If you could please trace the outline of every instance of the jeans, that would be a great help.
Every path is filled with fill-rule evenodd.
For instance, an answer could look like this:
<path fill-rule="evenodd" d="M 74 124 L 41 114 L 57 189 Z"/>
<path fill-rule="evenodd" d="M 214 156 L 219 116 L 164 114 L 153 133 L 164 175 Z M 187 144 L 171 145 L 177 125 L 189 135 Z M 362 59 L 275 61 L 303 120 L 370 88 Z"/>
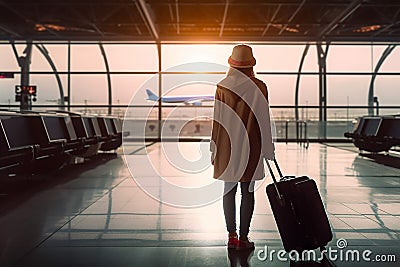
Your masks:
<path fill-rule="evenodd" d="M 250 182 L 240 182 L 241 192 L 240 219 L 240 226 L 239 235 L 244 237 L 248 235 L 251 221 L 254 209 L 254 181 Z M 237 183 L 233 182 L 225 182 L 224 186 L 223 207 L 225 217 L 226 225 L 228 232 L 236 232 L 236 205 L 235 201 L 237 188 L 238 187 Z"/>

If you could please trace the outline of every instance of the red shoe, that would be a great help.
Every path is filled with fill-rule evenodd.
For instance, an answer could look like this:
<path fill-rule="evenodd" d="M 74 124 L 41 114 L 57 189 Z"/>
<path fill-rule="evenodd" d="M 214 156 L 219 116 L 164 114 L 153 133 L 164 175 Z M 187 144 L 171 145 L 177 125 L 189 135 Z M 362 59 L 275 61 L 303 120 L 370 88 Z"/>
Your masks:
<path fill-rule="evenodd" d="M 238 243 L 239 243 L 237 247 L 237 250 L 251 250 L 255 248 L 254 242 L 253 242 L 248 239 L 244 240 L 240 240 L 239 238 Z"/>
<path fill-rule="evenodd" d="M 236 249 L 238 247 L 239 243 L 239 241 L 237 237 L 229 237 L 228 243 L 227 245 L 228 249 Z"/>

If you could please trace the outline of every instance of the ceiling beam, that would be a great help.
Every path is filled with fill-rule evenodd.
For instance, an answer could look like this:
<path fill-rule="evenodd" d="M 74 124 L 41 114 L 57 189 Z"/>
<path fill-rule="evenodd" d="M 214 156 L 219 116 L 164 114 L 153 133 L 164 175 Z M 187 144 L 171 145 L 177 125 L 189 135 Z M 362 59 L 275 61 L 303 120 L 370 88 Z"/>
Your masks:
<path fill-rule="evenodd" d="M 175 0 L 175 4 L 176 18 L 176 25 L 177 33 L 179 36 L 180 32 L 180 22 L 179 7 L 178 0 Z"/>
<path fill-rule="evenodd" d="M 372 37 L 374 37 L 388 30 L 394 26 L 399 25 L 400 23 L 400 21 L 397 22 L 393 23 L 392 23 L 380 29 L 373 34 Z"/>
<path fill-rule="evenodd" d="M 261 36 L 265 36 L 266 33 L 269 29 L 272 23 L 274 22 L 275 18 L 279 11 L 282 5 L 278 5 L 278 6 L 274 13 L 269 22 L 265 28 Z"/>
<path fill-rule="evenodd" d="M 18 16 L 25 21 L 29 21 L 28 20 L 25 15 L 24 15 L 16 9 L 12 7 L 7 3 L 3 2 L 5 1 L 0 1 L 0 5 L 6 8 Z"/>
<path fill-rule="evenodd" d="M 127 11 L 128 15 L 129 18 L 134 25 L 136 30 L 140 36 L 141 34 L 142 36 L 142 32 L 139 27 L 136 20 L 134 18 L 132 14 L 132 12 Z"/>
<path fill-rule="evenodd" d="M 107 21 L 108 19 L 124 7 L 120 6 L 114 6 L 114 7 L 108 14 L 103 17 L 102 17 L 100 21 L 103 22 Z"/>
<path fill-rule="evenodd" d="M 288 21 L 280 31 L 278 34 L 279 35 L 281 35 L 283 31 L 285 31 L 288 26 L 292 21 L 294 18 L 304 5 L 306 1 L 307 0 L 303 0 L 292 15 L 289 19 Z"/>
<path fill-rule="evenodd" d="M 394 15 L 391 21 L 392 21 L 392 23 L 380 29 L 372 35 L 373 37 L 379 35 L 381 33 L 386 31 L 392 27 L 396 25 L 400 24 L 400 21 L 397 20 L 397 18 L 400 13 L 400 9 L 398 9 Z"/>
<path fill-rule="evenodd" d="M 175 19 L 174 18 L 172 7 L 170 3 L 169 2 L 168 6 L 170 17 L 172 23 Z"/>
<path fill-rule="evenodd" d="M 159 40 L 159 35 L 154 22 L 152 16 L 148 7 L 145 0 L 138 0 L 135 2 L 140 14 L 141 14 L 142 18 L 146 25 L 150 33 L 153 37 L 156 42 L 160 41 Z"/>
<path fill-rule="evenodd" d="M 95 23 L 90 23 L 90 25 L 100 36 L 104 37 L 104 34 L 98 27 Z"/>
<path fill-rule="evenodd" d="M 223 17 L 220 30 L 219 35 L 219 37 L 222 37 L 224 29 L 227 16 L 229 5 L 229 0 L 226 0 L 226 1 Z"/>
<path fill-rule="evenodd" d="M 46 25 L 28 18 L 18 10 L 12 7 L 6 3 L 5 3 L 2 1 L 0 1 L 0 5 L 4 6 L 6 8 L 14 13 L 26 22 L 29 22 L 42 25 L 46 30 L 47 31 L 53 35 L 58 36 L 58 34 L 54 31 L 48 27 Z"/>
<path fill-rule="evenodd" d="M 1 25 L 0 23 L 0 29 L 3 30 L 3 31 L 8 33 L 14 37 L 22 38 L 22 36 L 18 33 L 8 27 L 4 25 Z"/>
<path fill-rule="evenodd" d="M 357 10 L 361 5 L 364 0 L 353 0 L 338 16 L 319 33 L 318 37 L 320 38 L 324 37 L 329 34 L 341 23 Z"/>
<path fill-rule="evenodd" d="M 194 43 L 198 44 L 205 43 L 209 44 L 212 43 L 220 43 L 229 44 L 241 42 L 250 43 L 262 43 L 260 44 L 275 42 L 304 44 L 305 42 L 312 43 L 318 42 L 317 41 L 314 36 L 305 35 L 277 36 L 277 35 L 265 37 L 249 35 L 235 36 L 224 36 L 220 38 L 217 36 L 201 35 L 203 36 L 166 36 L 158 42 L 168 44 L 179 43 Z M 84 36 L 80 35 L 73 35 L 67 36 L 65 40 L 61 40 L 67 42 L 67 40 L 72 41 L 85 43 L 90 42 L 108 41 L 111 42 L 128 42 L 154 44 L 156 42 L 153 37 L 145 35 L 140 36 L 119 34 L 113 35 L 107 35 L 102 37 L 97 34 L 95 35 L 88 35 Z M 362 36 L 358 35 L 342 36 L 328 36 L 325 41 L 334 42 L 350 42 L 355 44 L 360 43 L 366 43 L 370 44 L 371 40 L 371 36 Z M 16 36 L 13 40 L 25 42 L 28 39 L 33 39 L 36 41 L 51 42 L 53 41 L 60 42 L 60 38 L 49 34 L 50 35 L 33 36 L 29 35 L 23 36 Z M 400 42 L 400 34 L 387 36 L 377 36 L 373 38 L 374 42 L 390 43 L 395 42 Z M 8 36 L 3 40 L 9 40 Z"/>

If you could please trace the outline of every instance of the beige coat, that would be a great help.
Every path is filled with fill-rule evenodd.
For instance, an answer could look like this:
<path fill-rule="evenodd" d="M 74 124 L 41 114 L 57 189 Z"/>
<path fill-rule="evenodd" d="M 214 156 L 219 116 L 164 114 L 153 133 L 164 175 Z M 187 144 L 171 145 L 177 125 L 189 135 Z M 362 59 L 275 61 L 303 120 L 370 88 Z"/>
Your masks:
<path fill-rule="evenodd" d="M 231 69 L 228 73 L 227 77 L 218 83 L 215 95 L 214 117 L 210 150 L 212 154 L 212 161 L 214 165 L 214 178 L 226 181 L 243 182 L 263 179 L 265 175 L 263 161 L 263 155 L 274 152 L 274 146 L 272 140 L 267 87 L 262 81 L 254 77 L 251 78 L 246 76 L 237 70 Z"/>

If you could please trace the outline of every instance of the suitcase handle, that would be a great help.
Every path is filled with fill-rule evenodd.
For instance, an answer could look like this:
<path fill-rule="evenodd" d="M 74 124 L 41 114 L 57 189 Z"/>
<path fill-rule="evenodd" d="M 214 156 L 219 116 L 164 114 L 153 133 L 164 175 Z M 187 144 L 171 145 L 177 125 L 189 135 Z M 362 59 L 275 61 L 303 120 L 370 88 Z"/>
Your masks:
<path fill-rule="evenodd" d="M 275 184 L 276 182 L 277 184 L 277 181 L 273 171 L 269 163 L 269 160 L 267 159 L 265 159 L 266 162 L 270 173 Z M 273 161 L 278 172 L 280 179 L 284 178 L 284 177 L 279 166 L 277 161 L 275 157 L 273 160 Z"/>
<path fill-rule="evenodd" d="M 284 204 L 284 200 L 283 195 L 281 195 L 278 187 L 276 178 L 274 173 L 272 169 L 268 159 L 265 159 L 266 163 L 270 173 L 273 180 L 274 186 L 277 192 L 278 199 L 281 205 L 283 206 Z M 283 175 L 281 171 L 277 161 L 275 157 L 273 160 L 277 170 L 279 174 L 281 179 L 283 178 Z"/>

